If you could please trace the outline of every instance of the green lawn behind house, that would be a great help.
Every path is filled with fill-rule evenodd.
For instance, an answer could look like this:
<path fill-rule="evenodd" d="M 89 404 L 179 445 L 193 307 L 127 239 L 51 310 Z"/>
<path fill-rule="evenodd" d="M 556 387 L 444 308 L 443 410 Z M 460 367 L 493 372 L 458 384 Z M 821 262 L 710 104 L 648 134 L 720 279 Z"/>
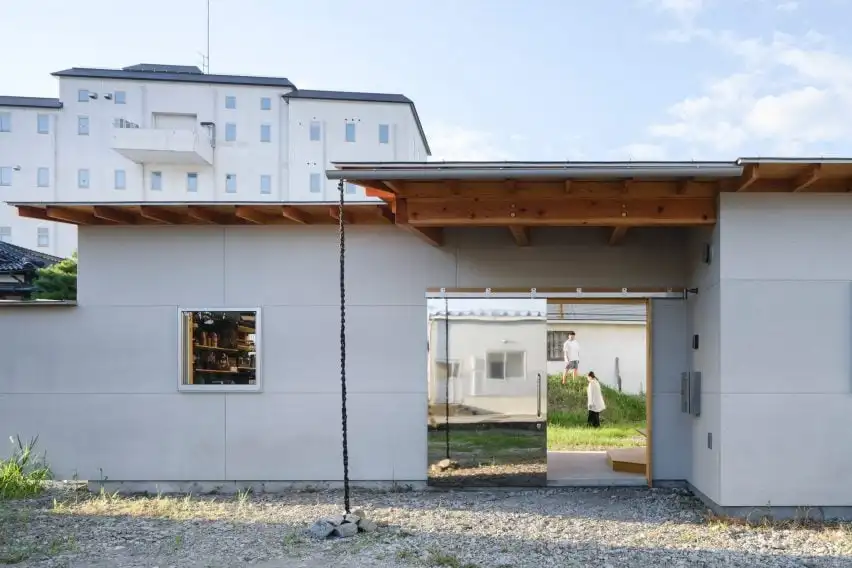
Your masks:
<path fill-rule="evenodd" d="M 602 427 L 598 429 L 587 428 L 587 380 L 584 375 L 568 382 L 565 386 L 561 384 L 561 376 L 550 376 L 548 380 L 548 414 L 547 439 L 548 449 L 553 451 L 594 450 L 617 447 L 629 447 L 644 446 L 647 440 L 636 429 L 646 428 L 645 396 L 622 393 L 605 385 L 601 385 L 603 395 L 607 408 L 602 414 Z"/>

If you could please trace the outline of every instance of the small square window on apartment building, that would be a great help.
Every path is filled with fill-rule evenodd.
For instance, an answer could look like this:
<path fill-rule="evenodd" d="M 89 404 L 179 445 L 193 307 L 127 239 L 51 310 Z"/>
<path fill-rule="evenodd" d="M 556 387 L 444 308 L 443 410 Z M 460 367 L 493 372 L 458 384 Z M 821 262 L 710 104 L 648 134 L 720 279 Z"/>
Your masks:
<path fill-rule="evenodd" d="M 78 92 L 78 102 L 89 102 L 90 98 L 90 94 L 88 90 L 86 89 L 79 89 Z"/>
<path fill-rule="evenodd" d="M 0 242 L 10 242 L 12 237 L 12 228 L 8 226 L 2 226 L 0 229 Z"/>
<path fill-rule="evenodd" d="M 153 171 L 151 174 L 151 190 L 159 191 L 162 190 L 162 172 L 158 171 Z"/>
<path fill-rule="evenodd" d="M 89 116 L 78 116 L 78 135 L 89 135 Z"/>
<path fill-rule="evenodd" d="M 114 96 L 114 104 L 126 104 L 126 92 L 124 91 L 115 91 Z"/>
<path fill-rule="evenodd" d="M 50 116 L 46 114 L 37 114 L 37 132 L 40 134 L 49 134 Z"/>
<path fill-rule="evenodd" d="M 226 123 L 225 128 L 225 142 L 231 142 L 236 141 L 237 133 L 237 127 L 235 123 Z"/>
<path fill-rule="evenodd" d="M 345 142 L 356 142 L 356 127 L 355 123 L 351 122 L 347 122 L 345 125 Z"/>
<path fill-rule="evenodd" d="M 268 111 L 266 110 L 271 110 L 272 107 L 271 102 L 271 98 L 267 97 L 262 97 L 260 100 L 260 106 L 261 110 Z"/>
<path fill-rule="evenodd" d="M 309 137 L 310 141 L 319 141 L 321 138 L 321 125 L 319 121 L 311 121 L 309 128 Z"/>
<path fill-rule="evenodd" d="M 11 132 L 11 123 L 12 121 L 10 112 L 0 112 L 0 132 Z"/>
<path fill-rule="evenodd" d="M 39 167 L 37 171 L 37 187 L 49 187 L 49 178 L 50 174 L 49 172 L 49 168 L 43 167 Z"/>
<path fill-rule="evenodd" d="M 271 142 L 271 125 L 267 124 L 262 124 L 260 128 L 260 141 L 266 143 Z"/>
<path fill-rule="evenodd" d="M 226 193 L 236 193 L 237 189 L 237 178 L 236 174 L 226 174 L 226 185 L 225 189 Z"/>
<path fill-rule="evenodd" d="M 198 174 L 193 172 L 194 173 L 187 173 L 187 192 L 198 192 Z"/>
<path fill-rule="evenodd" d="M 49 234 L 49 229 L 45 227 L 39 227 L 37 230 L 37 247 L 48 247 L 50 243 Z"/>
<path fill-rule="evenodd" d="M 271 175 L 264 174 L 260 176 L 260 194 L 271 194 Z"/>
<path fill-rule="evenodd" d="M 118 190 L 122 190 L 126 189 L 126 174 L 125 170 L 118 169 L 114 171 L 114 189 Z"/>
<path fill-rule="evenodd" d="M 346 181 L 345 188 L 345 193 L 349 194 L 353 194 L 356 193 L 356 188 L 357 186 L 351 183 L 347 182 Z"/>
<path fill-rule="evenodd" d="M 388 144 L 389 142 L 390 134 L 389 129 L 389 125 L 385 124 L 380 124 L 378 134 L 380 144 Z"/>
<path fill-rule="evenodd" d="M 311 193 L 321 193 L 322 186 L 321 177 L 319 173 L 310 173 L 310 181 L 309 188 Z"/>
<path fill-rule="evenodd" d="M 13 168 L 11 167 L 0 167 L 0 186 L 12 186 L 12 180 Z"/>
<path fill-rule="evenodd" d="M 236 97 L 234 96 L 226 96 L 225 99 L 225 108 L 228 109 L 236 109 Z"/>
<path fill-rule="evenodd" d="M 78 188 L 89 188 L 90 182 L 89 169 L 78 169 Z"/>

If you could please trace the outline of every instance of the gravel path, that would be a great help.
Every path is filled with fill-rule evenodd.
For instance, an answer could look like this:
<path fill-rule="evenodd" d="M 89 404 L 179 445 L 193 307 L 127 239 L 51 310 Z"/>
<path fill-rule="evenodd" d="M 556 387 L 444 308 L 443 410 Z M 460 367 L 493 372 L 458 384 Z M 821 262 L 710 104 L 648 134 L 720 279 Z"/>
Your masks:
<path fill-rule="evenodd" d="M 552 490 L 386 493 L 355 491 L 352 504 L 381 525 L 379 531 L 346 539 L 313 541 L 303 532 L 315 519 L 339 513 L 342 499 L 340 492 L 292 493 L 276 496 L 244 495 L 212 498 L 152 497 L 125 498 L 53 491 L 38 500 L 0 503 L 0 565 L 16 562 L 18 567 L 107 568 L 202 568 L 251 566 L 257 568 L 316 568 L 342 564 L 361 567 L 538 568 L 554 566 L 651 567 L 701 566 L 820 567 L 837 566 L 852 567 L 852 525 L 812 526 L 799 525 L 750 527 L 708 519 L 696 500 L 681 491 L 634 489 Z"/>

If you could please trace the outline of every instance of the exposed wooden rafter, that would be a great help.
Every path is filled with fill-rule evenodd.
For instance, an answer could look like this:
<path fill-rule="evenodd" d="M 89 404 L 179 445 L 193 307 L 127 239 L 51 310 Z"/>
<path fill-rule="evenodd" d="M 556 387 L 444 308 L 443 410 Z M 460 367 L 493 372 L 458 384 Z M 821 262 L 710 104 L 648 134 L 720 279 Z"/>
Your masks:
<path fill-rule="evenodd" d="M 519 226 L 510 226 L 509 229 L 512 236 L 514 240 L 517 245 L 522 247 L 530 245 L 530 231 L 527 227 Z"/>
<path fill-rule="evenodd" d="M 296 223 L 301 224 L 310 224 L 310 219 L 306 214 L 295 207 L 289 206 L 284 206 L 281 211 L 282 216 Z"/>
<path fill-rule="evenodd" d="M 194 206 L 192 207 L 187 207 L 186 215 L 191 218 L 206 224 L 226 224 L 226 217 L 220 213 L 211 210 L 203 207 Z"/>
<path fill-rule="evenodd" d="M 45 209 L 49 220 L 65 222 L 75 224 L 97 224 L 98 220 L 91 214 L 85 211 L 63 207 L 50 206 Z"/>
<path fill-rule="evenodd" d="M 93 215 L 97 218 L 119 224 L 136 224 L 136 217 L 132 214 L 128 212 L 122 211 L 112 207 L 102 206 L 95 206 L 93 209 Z"/>
<path fill-rule="evenodd" d="M 792 187 L 792 191 L 797 192 L 804 191 L 822 179 L 824 170 L 821 164 L 813 164 L 807 168 L 807 170 L 793 180 Z"/>
<path fill-rule="evenodd" d="M 140 215 L 144 218 L 165 224 L 181 224 L 184 219 L 184 216 L 164 208 L 155 206 L 143 206 L 138 209 Z"/>
<path fill-rule="evenodd" d="M 407 200 L 403 199 L 396 200 L 395 219 L 396 226 L 408 231 L 432 245 L 439 247 L 443 245 L 443 229 L 438 227 L 428 228 L 422 228 L 411 225 L 409 221 L 409 210 Z"/>
<path fill-rule="evenodd" d="M 758 164 L 750 164 L 745 166 L 743 176 L 740 183 L 736 188 L 736 191 L 746 191 L 760 179 L 761 172 Z"/>

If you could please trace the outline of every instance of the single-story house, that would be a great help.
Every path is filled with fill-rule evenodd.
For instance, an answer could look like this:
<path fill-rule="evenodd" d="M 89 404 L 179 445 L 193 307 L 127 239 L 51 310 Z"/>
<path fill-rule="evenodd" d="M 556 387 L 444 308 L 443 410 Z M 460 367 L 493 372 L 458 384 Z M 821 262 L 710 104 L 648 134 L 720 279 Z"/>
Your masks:
<path fill-rule="evenodd" d="M 646 320 L 644 304 L 583 304 L 553 303 L 548 306 L 547 325 L 547 370 L 549 374 L 561 374 L 565 368 L 563 346 L 570 330 L 574 332 L 580 345 L 580 373 L 584 374 L 593 370 L 601 383 L 630 394 L 639 394 L 645 392 L 647 371 Z"/>
<path fill-rule="evenodd" d="M 792 514 L 800 507 L 820 508 L 827 517 L 852 516 L 852 452 L 848 451 L 852 426 L 852 264 L 845 262 L 852 243 L 852 159 L 742 159 L 731 162 L 563 163 L 340 163 L 326 175 L 365 187 L 375 201 L 345 204 L 346 366 L 350 474 L 353 482 L 425 483 L 427 476 L 427 342 L 423 336 L 427 297 L 537 297 L 552 302 L 644 303 L 648 316 L 648 483 L 686 485 L 716 508 L 735 513 L 770 506 Z M 79 276 L 77 305 L 0 307 L 0 432 L 39 437 L 57 474 L 138 489 L 193 489 L 341 480 L 340 256 L 337 207 L 315 204 L 235 202 L 55 203 L 13 202 L 23 216 L 74 223 L 79 227 Z"/>
<path fill-rule="evenodd" d="M 61 258 L 35 251 L 6 242 L 0 240 L 0 300 L 29 300 L 35 290 L 34 283 L 38 270 L 59 262 Z"/>

